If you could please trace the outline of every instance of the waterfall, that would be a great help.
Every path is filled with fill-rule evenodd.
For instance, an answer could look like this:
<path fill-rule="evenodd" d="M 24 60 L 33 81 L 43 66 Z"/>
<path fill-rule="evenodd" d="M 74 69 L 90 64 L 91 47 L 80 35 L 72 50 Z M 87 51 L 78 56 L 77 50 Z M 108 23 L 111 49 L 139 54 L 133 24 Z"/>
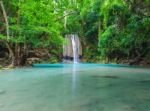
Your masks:
<path fill-rule="evenodd" d="M 78 63 L 79 61 L 79 39 L 77 35 L 72 35 L 71 38 L 72 42 L 73 56 L 73 61 L 74 63 Z"/>
<path fill-rule="evenodd" d="M 65 40 L 65 42 L 63 46 L 63 61 L 66 63 L 70 63 L 71 62 L 75 63 L 79 63 L 82 55 L 82 51 L 81 44 L 79 38 L 77 34 L 68 34 L 70 35 L 66 35 Z"/>

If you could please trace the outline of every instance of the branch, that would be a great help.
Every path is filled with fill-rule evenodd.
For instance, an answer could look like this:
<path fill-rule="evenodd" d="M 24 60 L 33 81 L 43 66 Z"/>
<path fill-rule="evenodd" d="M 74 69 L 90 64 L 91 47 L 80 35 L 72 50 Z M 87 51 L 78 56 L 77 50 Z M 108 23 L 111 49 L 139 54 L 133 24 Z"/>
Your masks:
<path fill-rule="evenodd" d="M 67 14 L 63 16 L 58 18 L 57 20 L 56 18 L 56 21 L 64 18 L 67 16 L 78 13 L 74 11 L 73 11 L 69 13 L 67 13 Z"/>

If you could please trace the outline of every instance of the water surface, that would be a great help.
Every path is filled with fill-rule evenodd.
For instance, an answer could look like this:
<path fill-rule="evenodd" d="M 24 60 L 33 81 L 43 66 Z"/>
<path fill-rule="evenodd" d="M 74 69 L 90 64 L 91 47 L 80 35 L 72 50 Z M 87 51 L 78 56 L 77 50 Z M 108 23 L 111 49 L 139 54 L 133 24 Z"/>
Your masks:
<path fill-rule="evenodd" d="M 97 65 L 71 65 L 63 67 L 59 67 L 55 66 L 56 67 L 38 68 L 24 68 L 4 71 L 0 71 L 0 111 L 150 111 L 150 69 L 144 68 L 132 67 L 128 67 Z"/>

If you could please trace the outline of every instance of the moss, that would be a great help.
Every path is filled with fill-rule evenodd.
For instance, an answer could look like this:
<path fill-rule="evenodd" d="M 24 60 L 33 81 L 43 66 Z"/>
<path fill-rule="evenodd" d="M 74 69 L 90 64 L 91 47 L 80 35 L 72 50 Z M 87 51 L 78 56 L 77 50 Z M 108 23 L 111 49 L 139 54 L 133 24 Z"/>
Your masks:
<path fill-rule="evenodd" d="M 0 70 L 3 68 L 0 64 Z"/>

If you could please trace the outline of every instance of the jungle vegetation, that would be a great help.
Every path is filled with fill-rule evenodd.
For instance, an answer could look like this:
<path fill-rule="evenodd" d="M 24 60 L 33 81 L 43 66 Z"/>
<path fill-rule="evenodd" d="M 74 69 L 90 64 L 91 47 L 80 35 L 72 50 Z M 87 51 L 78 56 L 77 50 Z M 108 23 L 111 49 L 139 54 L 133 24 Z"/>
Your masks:
<path fill-rule="evenodd" d="M 39 62 L 60 62 L 62 55 L 62 46 L 64 39 L 63 39 L 66 34 L 74 33 L 78 34 L 82 43 L 83 49 L 83 62 L 115 62 L 120 63 L 139 64 L 142 60 L 149 65 L 150 55 L 150 0 L 0 0 L 0 64 L 3 65 L 9 65 L 9 64 L 17 66 L 25 65 L 29 62 L 29 58 L 34 58 Z"/>

